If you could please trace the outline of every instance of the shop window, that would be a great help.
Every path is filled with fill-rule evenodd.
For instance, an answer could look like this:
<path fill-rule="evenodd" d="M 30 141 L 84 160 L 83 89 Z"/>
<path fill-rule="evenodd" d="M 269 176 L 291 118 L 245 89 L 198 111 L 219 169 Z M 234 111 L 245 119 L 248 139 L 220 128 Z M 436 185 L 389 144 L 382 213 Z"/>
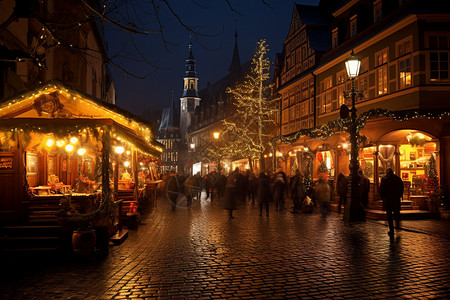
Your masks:
<path fill-rule="evenodd" d="M 386 175 L 386 169 L 390 168 L 394 170 L 395 170 L 395 160 L 394 156 L 395 152 L 395 146 L 393 145 L 380 145 L 378 151 L 378 174 L 380 182 L 381 182 L 381 178 Z"/>
<path fill-rule="evenodd" d="M 27 153 L 26 156 L 26 169 L 27 175 L 36 175 L 37 173 L 37 155 L 33 153 Z"/>
<path fill-rule="evenodd" d="M 362 151 L 361 157 L 360 160 L 360 166 L 361 170 L 363 170 L 364 175 L 368 177 L 372 183 L 374 180 L 374 152 L 376 151 L 376 147 L 365 147 Z"/>

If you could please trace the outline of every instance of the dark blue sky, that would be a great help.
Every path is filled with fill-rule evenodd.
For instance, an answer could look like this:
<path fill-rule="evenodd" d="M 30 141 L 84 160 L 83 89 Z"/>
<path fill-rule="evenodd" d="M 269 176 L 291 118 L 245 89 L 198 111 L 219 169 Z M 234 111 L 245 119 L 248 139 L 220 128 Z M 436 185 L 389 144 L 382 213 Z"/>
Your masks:
<path fill-rule="evenodd" d="M 196 0 L 197 4 L 212 2 L 208 8 L 198 7 L 188 0 L 177 1 L 172 6 L 187 25 L 199 32 L 216 36 L 210 37 L 192 36 L 193 52 L 196 62 L 200 88 L 204 88 L 208 82 L 213 82 L 227 74 L 234 47 L 234 35 L 236 24 L 238 29 L 238 41 L 241 63 L 250 59 L 255 50 L 257 41 L 263 38 L 267 39 L 270 47 L 269 57 L 274 65 L 275 53 L 281 52 L 284 40 L 288 32 L 294 3 L 317 4 L 318 0 L 305 0 L 301 1 L 287 0 L 265 0 L 272 6 L 270 8 L 262 4 L 261 0 L 232 0 L 233 7 L 243 15 L 240 15 L 231 11 L 225 0 L 204 1 Z M 191 36 L 179 23 L 166 12 L 161 12 L 167 16 L 163 25 L 167 40 L 173 44 L 168 45 L 168 50 L 164 47 L 159 34 L 149 34 L 136 39 L 139 48 L 157 69 L 143 63 L 130 61 L 130 57 L 136 58 L 140 55 L 131 49 L 124 52 L 128 58 L 123 60 L 122 65 L 134 73 L 141 75 L 155 71 L 145 79 L 136 79 L 113 67 L 112 71 L 117 93 L 117 105 L 135 114 L 141 115 L 146 110 L 162 108 L 168 106 L 172 96 L 177 99 L 181 96 L 182 92 L 185 67 L 185 60 L 188 55 L 188 44 Z M 128 35 L 123 32 L 107 29 L 106 34 L 110 55 L 116 51 L 120 44 L 128 40 Z"/>

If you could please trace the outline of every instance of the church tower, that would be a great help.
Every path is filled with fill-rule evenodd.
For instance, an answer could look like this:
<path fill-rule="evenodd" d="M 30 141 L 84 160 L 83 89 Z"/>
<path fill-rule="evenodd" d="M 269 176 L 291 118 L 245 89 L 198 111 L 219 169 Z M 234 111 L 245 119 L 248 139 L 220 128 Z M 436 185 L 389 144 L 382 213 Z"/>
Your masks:
<path fill-rule="evenodd" d="M 195 60 L 192 53 L 192 44 L 190 41 L 189 46 L 189 55 L 186 61 L 186 68 L 184 80 L 184 87 L 182 96 L 180 99 L 180 126 L 181 138 L 184 143 L 187 143 L 186 138 L 186 133 L 193 122 L 194 115 L 196 106 L 199 106 L 201 100 L 198 93 L 198 79 L 196 76 L 196 71 Z"/>

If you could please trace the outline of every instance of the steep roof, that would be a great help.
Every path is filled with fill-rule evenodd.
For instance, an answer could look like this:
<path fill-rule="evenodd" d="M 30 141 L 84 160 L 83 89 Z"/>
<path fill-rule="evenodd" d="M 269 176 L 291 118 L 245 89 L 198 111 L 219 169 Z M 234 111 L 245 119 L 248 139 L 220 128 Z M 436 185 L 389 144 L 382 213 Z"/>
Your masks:
<path fill-rule="evenodd" d="M 241 71 L 241 66 L 239 54 L 237 39 L 238 36 L 237 29 L 236 29 L 234 37 L 235 37 L 235 42 L 233 54 L 231 63 L 229 69 L 229 71 L 230 73 L 239 72 Z"/>
<path fill-rule="evenodd" d="M 172 96 L 171 102 L 169 106 L 163 110 L 160 127 L 159 126 L 159 131 L 171 128 L 178 128 L 179 126 L 179 111 L 178 107 L 179 106 L 174 103 L 173 93 Z"/>

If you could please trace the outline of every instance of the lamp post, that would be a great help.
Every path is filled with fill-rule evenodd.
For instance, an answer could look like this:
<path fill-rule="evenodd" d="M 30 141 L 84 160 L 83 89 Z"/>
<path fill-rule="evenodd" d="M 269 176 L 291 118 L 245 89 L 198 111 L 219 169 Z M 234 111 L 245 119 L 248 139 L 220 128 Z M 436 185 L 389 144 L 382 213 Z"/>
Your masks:
<path fill-rule="evenodd" d="M 219 138 L 220 134 L 220 132 L 215 131 L 214 133 L 213 131 L 213 136 L 216 141 L 216 147 L 218 152 L 219 152 L 218 143 Z M 218 157 L 218 161 L 217 172 L 220 173 L 220 155 L 221 154 L 217 153 Z"/>
<path fill-rule="evenodd" d="M 359 132 L 357 128 L 357 119 L 355 103 L 356 99 L 356 95 L 354 83 L 354 80 L 359 74 L 361 59 L 353 54 L 353 49 L 351 55 L 345 62 L 346 69 L 348 75 L 351 79 L 352 84 L 350 94 L 352 102 L 351 115 L 350 114 L 351 122 L 348 130 L 350 135 L 351 151 L 350 165 L 349 163 L 350 174 L 348 182 L 349 189 L 348 190 L 347 201 L 344 212 L 344 222 L 361 221 L 365 221 L 365 214 L 364 209 L 361 203 L 360 184 L 361 179 L 358 173 L 359 167 L 359 161 L 358 157 L 359 147 L 358 142 Z"/>

